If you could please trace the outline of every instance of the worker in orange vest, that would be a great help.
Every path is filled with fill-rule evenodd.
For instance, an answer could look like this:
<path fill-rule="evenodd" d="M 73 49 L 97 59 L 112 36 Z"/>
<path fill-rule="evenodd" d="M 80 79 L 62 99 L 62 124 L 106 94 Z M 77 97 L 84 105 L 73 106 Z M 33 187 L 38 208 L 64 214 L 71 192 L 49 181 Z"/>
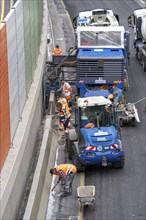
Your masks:
<path fill-rule="evenodd" d="M 61 88 L 65 98 L 66 98 L 66 99 L 68 103 L 68 105 L 71 111 L 72 103 L 72 88 L 69 83 L 64 80 L 61 80 Z"/>
<path fill-rule="evenodd" d="M 57 182 L 59 183 L 61 180 L 61 182 L 64 187 L 64 192 L 70 194 L 72 189 L 71 190 L 73 181 L 76 171 L 77 173 L 77 167 L 72 164 L 60 164 L 60 165 L 55 167 L 55 168 L 50 169 L 50 174 L 53 175 L 57 175 L 59 178 Z"/>
<path fill-rule="evenodd" d="M 60 128 L 64 128 L 64 131 L 67 132 L 68 132 L 70 123 L 71 114 L 69 110 L 68 104 L 65 98 L 59 98 L 57 102 L 57 111 L 59 112 L 60 118 Z"/>
<path fill-rule="evenodd" d="M 54 55 L 62 55 L 62 51 L 59 47 L 59 45 L 56 45 L 52 53 Z"/>

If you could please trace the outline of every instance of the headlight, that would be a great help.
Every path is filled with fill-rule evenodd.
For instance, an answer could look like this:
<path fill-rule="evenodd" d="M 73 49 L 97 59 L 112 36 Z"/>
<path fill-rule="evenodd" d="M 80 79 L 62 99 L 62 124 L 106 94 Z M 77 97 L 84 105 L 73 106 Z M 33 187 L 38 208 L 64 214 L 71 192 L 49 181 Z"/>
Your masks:
<path fill-rule="evenodd" d="M 103 147 L 102 146 L 98 146 L 97 149 L 98 151 L 102 151 L 103 149 Z"/>

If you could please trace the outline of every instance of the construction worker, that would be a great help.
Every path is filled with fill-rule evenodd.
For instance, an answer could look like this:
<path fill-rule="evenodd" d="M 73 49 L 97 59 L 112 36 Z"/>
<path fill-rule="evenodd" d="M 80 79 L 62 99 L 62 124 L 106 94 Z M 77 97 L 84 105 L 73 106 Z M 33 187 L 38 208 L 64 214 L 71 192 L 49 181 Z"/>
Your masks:
<path fill-rule="evenodd" d="M 113 94 L 113 100 L 114 104 L 119 104 L 121 101 L 123 94 L 123 90 L 116 86 L 118 85 L 114 84 L 113 83 L 112 88 L 110 91 L 112 96 Z"/>
<path fill-rule="evenodd" d="M 60 165 L 55 167 L 55 168 L 50 169 L 50 173 L 51 175 L 55 175 L 59 176 L 58 183 L 61 181 L 61 182 L 64 187 L 64 192 L 68 194 L 72 193 L 71 192 L 71 189 L 74 177 L 76 172 L 77 172 L 77 168 L 72 164 L 60 164 Z"/>
<path fill-rule="evenodd" d="M 62 51 L 59 47 L 59 45 L 56 45 L 55 48 L 52 53 L 54 55 L 62 55 Z"/>
<path fill-rule="evenodd" d="M 57 111 L 59 111 L 60 119 L 60 127 L 61 129 L 64 128 L 64 131 L 67 132 L 68 132 L 70 123 L 71 114 L 69 110 L 68 104 L 65 98 L 59 98 L 57 102 Z"/>
<path fill-rule="evenodd" d="M 68 103 L 68 105 L 71 111 L 72 103 L 72 88 L 69 83 L 64 80 L 61 80 L 61 87 L 63 94 L 66 99 Z"/>

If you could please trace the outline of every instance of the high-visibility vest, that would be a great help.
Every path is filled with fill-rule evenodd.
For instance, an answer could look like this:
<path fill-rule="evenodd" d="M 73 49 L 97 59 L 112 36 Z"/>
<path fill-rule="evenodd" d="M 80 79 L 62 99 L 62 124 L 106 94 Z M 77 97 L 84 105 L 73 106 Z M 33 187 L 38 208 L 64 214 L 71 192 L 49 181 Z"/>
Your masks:
<path fill-rule="evenodd" d="M 56 167 L 55 167 L 57 172 L 60 170 L 64 171 L 63 172 L 66 176 L 70 174 L 71 173 L 76 173 L 77 171 L 77 169 L 74 165 L 70 164 L 62 164 L 60 165 Z"/>
<path fill-rule="evenodd" d="M 71 113 L 70 113 L 68 104 L 65 98 L 59 98 L 58 101 L 59 102 L 62 104 L 62 110 L 60 110 L 60 114 L 61 116 L 63 111 L 65 116 L 66 115 L 68 117 L 72 116 L 71 115 Z"/>
<path fill-rule="evenodd" d="M 62 55 L 62 50 L 59 48 L 55 48 L 53 51 L 53 55 Z"/>

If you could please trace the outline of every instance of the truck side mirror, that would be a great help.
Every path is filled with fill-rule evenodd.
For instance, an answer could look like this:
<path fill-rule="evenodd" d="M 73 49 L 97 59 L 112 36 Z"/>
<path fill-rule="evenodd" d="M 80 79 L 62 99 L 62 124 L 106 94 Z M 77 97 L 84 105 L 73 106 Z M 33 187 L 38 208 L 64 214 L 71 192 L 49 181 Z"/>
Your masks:
<path fill-rule="evenodd" d="M 77 22 L 78 16 L 74 18 L 73 17 L 72 24 L 73 22 L 73 27 L 75 30 L 77 26 Z"/>
<path fill-rule="evenodd" d="M 133 14 L 129 16 L 128 19 L 128 23 L 129 27 L 135 28 L 134 27 L 134 15 Z"/>

